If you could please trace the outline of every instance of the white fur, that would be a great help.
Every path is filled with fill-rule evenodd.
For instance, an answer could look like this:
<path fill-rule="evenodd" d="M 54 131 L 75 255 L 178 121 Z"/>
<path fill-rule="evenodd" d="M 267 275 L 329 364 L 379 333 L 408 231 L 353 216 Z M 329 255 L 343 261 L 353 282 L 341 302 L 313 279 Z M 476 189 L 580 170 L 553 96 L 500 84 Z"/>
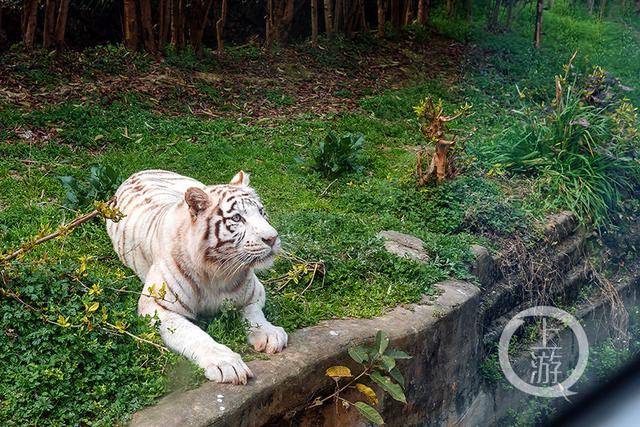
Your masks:
<path fill-rule="evenodd" d="M 280 352 L 287 344 L 287 335 L 282 328 L 274 326 L 266 320 L 262 310 L 265 300 L 265 290 L 253 270 L 270 266 L 280 244 L 277 233 L 264 216 L 262 205 L 254 190 L 249 187 L 248 175 L 240 171 L 228 185 L 206 186 L 198 181 L 167 171 L 151 170 L 134 174 L 121 185 L 116 194 L 117 205 L 126 216 L 119 223 L 107 222 L 107 230 L 117 254 L 124 264 L 133 269 L 144 283 L 138 309 L 140 315 L 158 316 L 161 337 L 168 347 L 191 360 L 205 370 L 206 377 L 217 382 L 245 383 L 253 375 L 240 356 L 225 346 L 214 341 L 212 337 L 189 320 L 199 316 L 208 316 L 217 312 L 226 299 L 241 309 L 250 326 L 248 342 L 257 350 L 272 353 Z M 160 297 L 161 289 L 166 289 L 166 296 Z"/>

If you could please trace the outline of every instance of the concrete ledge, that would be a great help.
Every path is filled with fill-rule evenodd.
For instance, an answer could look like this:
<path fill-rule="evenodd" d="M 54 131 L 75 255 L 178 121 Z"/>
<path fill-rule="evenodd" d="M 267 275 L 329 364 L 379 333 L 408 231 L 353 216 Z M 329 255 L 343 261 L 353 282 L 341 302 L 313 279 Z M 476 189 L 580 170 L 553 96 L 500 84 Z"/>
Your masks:
<path fill-rule="evenodd" d="M 430 425 L 456 424 L 479 389 L 475 366 L 480 348 L 480 333 L 478 327 L 479 288 L 465 282 L 449 281 L 437 285 L 443 292 L 432 304 L 395 308 L 380 318 L 332 320 L 294 332 L 290 338 L 290 346 L 281 354 L 273 356 L 268 360 L 255 360 L 248 364 L 257 377 L 246 386 L 206 383 L 196 389 L 167 396 L 155 406 L 147 408 L 133 416 L 131 426 L 251 426 L 268 424 L 281 425 L 323 425 L 350 425 L 358 418 L 352 413 L 337 414 L 332 404 L 311 411 L 303 409 L 315 396 L 326 393 L 332 388 L 324 374 L 327 367 L 337 363 L 351 365 L 347 352 L 348 347 L 371 342 L 377 330 L 383 330 L 389 334 L 392 347 L 401 348 L 414 356 L 398 365 L 405 376 L 408 405 L 402 405 L 390 400 L 381 401 L 379 409 L 389 425 L 425 424 Z"/>

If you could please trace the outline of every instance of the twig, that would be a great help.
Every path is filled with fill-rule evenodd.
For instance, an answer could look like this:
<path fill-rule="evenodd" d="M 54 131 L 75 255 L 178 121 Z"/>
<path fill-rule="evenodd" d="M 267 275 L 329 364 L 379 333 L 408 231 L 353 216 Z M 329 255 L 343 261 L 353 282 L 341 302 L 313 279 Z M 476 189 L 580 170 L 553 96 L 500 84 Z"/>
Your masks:
<path fill-rule="evenodd" d="M 346 389 L 363 376 L 368 373 L 371 367 L 370 366 L 366 366 L 362 373 L 355 377 L 349 382 L 341 388 L 337 388 L 335 392 L 328 396 L 324 398 L 319 400 L 315 400 L 312 404 L 307 407 L 311 408 L 322 405 L 326 401 L 334 397 L 339 397 L 339 394 Z"/>
<path fill-rule="evenodd" d="M 67 233 L 101 214 L 100 209 L 95 209 L 95 210 L 76 218 L 67 225 L 62 225 L 54 232 L 39 238 L 32 242 L 26 242 L 19 248 L 13 252 L 1 258 L 0 257 L 0 262 L 6 263 L 20 256 L 34 247 Z M 107 205 L 115 204 L 115 196 L 107 202 Z"/>
<path fill-rule="evenodd" d="M 320 196 L 324 196 L 331 186 L 336 182 L 337 182 L 337 179 L 335 179 L 321 192 Z"/>
<path fill-rule="evenodd" d="M 42 310 L 32 306 L 24 301 L 13 291 L 2 288 L 0 288 L 0 292 L 1 294 L 12 298 L 29 310 L 39 315 L 43 321 L 58 326 L 63 326 L 58 323 L 49 319 L 42 311 Z M 117 327 L 109 322 L 104 322 L 117 333 L 126 335 L 136 340 L 153 346 L 157 348 L 162 352 L 168 352 L 167 348 L 151 341 L 138 336 L 127 331 Z M 81 325 L 68 325 L 72 327 L 78 328 Z M 110 330 L 104 329 L 108 332 Z"/>
<path fill-rule="evenodd" d="M 125 330 L 117 327 L 109 322 L 105 322 L 105 323 L 119 333 L 124 334 L 134 339 L 145 343 L 153 346 L 159 349 L 163 353 L 169 351 L 166 347 L 140 337 Z"/>
<path fill-rule="evenodd" d="M 31 244 L 27 245 L 27 247 L 24 246 L 16 250 L 12 253 L 4 257 L 1 261 L 7 262 L 12 260 L 18 257 L 24 253 L 31 248 L 38 245 L 46 242 L 66 233 L 70 230 L 92 219 L 99 215 L 99 211 L 95 210 L 78 218 L 73 221 L 66 226 L 63 226 L 54 232 L 48 235 L 42 237 L 36 240 Z"/>
<path fill-rule="evenodd" d="M 21 304 L 26 308 L 31 311 L 39 314 L 42 320 L 51 324 L 58 325 L 59 327 L 59 324 L 51 320 L 38 309 L 29 304 L 24 301 L 13 291 L 2 288 L 0 288 L 0 294 L 11 297 L 12 298 Z"/>
<path fill-rule="evenodd" d="M 101 285 L 101 288 L 114 291 L 118 293 L 126 293 L 139 295 L 170 303 L 175 303 L 180 301 L 177 297 L 172 301 L 162 297 L 159 295 L 149 294 L 145 294 L 144 291 L 140 292 L 141 291 L 134 291 L 126 289 L 126 285 L 121 288 L 117 288 L 108 286 Z M 88 291 L 91 289 L 86 285 L 77 277 L 73 275 L 73 279 L 79 283 L 84 289 Z M 171 294 L 175 296 L 172 291 Z"/>
<path fill-rule="evenodd" d="M 319 264 L 317 262 L 314 266 L 314 268 L 312 276 L 307 285 L 301 293 L 302 294 L 309 289 L 313 282 L 314 281 Z"/>

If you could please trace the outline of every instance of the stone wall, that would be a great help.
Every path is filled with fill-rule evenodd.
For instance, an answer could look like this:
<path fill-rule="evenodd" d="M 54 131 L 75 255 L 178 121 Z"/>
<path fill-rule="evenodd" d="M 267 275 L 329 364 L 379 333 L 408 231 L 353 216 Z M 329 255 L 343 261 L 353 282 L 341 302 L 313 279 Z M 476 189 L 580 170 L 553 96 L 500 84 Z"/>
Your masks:
<path fill-rule="evenodd" d="M 398 363 L 405 376 L 408 406 L 389 400 L 382 402 L 384 416 L 388 425 L 428 424 L 433 425 L 451 425 L 458 420 L 460 412 L 470 405 L 473 394 L 467 391 L 479 389 L 479 379 L 476 374 L 481 342 L 478 325 L 479 288 L 467 283 L 451 281 L 438 285 L 443 293 L 432 303 L 405 308 L 400 307 L 379 318 L 336 320 L 294 332 L 287 350 L 266 360 L 254 360 L 249 365 L 257 378 L 245 386 L 207 383 L 196 389 L 164 398 L 157 406 L 148 408 L 135 415 L 131 424 L 135 426 L 236 426 L 279 425 L 351 425 L 359 422 L 357 413 L 341 411 L 338 418 L 332 404 L 310 411 L 305 409 L 315 396 L 324 395 L 332 391 L 332 382 L 325 375 L 325 369 L 335 364 L 349 364 L 348 347 L 371 342 L 377 330 L 385 330 L 391 338 L 390 346 L 406 350 L 413 355 L 412 359 Z"/>
<path fill-rule="evenodd" d="M 291 333 L 290 346 L 283 353 L 248 363 L 257 377 L 245 386 L 206 383 L 196 389 L 167 396 L 156 405 L 134 415 L 131 424 L 137 426 L 256 426 L 264 425 L 321 426 L 364 425 L 355 411 L 336 410 L 334 404 L 308 410 L 313 397 L 330 395 L 333 386 L 324 373 L 329 366 L 342 363 L 355 369 L 347 353 L 348 348 L 370 342 L 378 329 L 389 333 L 392 347 L 400 348 L 413 355 L 412 359 L 398 362 L 406 380 L 407 406 L 389 399 L 380 402 L 379 408 L 388 426 L 483 426 L 500 424 L 510 409 L 517 411 L 526 406 L 528 397 L 514 389 L 486 383 L 479 372 L 479 366 L 507 322 L 516 312 L 538 304 L 523 284 L 505 277 L 492 255 L 484 247 L 474 246 L 475 262 L 469 267 L 478 278 L 480 287 L 460 281 L 446 281 L 437 286 L 443 292 L 434 300 L 407 307 L 399 307 L 376 319 L 350 319 L 329 321 Z M 551 217 L 543 232 L 545 245 L 554 269 L 561 277 L 549 292 L 552 300 L 575 301 L 578 291 L 588 278 L 585 247 L 586 233 L 578 227 L 575 217 L 568 212 Z M 591 346 L 606 340 L 611 329 L 610 300 L 603 298 L 577 306 L 576 312 L 586 330 Z M 417 238 L 394 232 L 381 232 L 388 251 L 420 261 L 427 259 Z M 638 277 L 630 274 L 616 284 L 625 305 L 637 305 Z M 567 363 L 578 354 L 571 332 L 564 331 L 559 338 L 568 351 Z M 563 398 L 554 403 L 563 404 Z"/>

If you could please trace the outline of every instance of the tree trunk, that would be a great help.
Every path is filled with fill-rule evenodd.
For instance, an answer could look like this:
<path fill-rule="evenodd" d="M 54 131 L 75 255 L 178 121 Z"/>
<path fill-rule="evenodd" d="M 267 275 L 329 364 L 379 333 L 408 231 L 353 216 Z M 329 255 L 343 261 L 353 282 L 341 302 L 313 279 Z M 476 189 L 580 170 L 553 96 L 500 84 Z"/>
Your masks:
<path fill-rule="evenodd" d="M 126 48 L 130 50 L 137 50 L 139 41 L 137 12 L 135 0 L 123 0 L 124 24 L 124 43 Z"/>
<path fill-rule="evenodd" d="M 228 4 L 227 0 L 222 0 L 220 17 L 216 22 L 216 30 L 217 50 L 218 54 L 222 54 L 224 49 L 222 33 L 226 22 L 228 9 Z M 203 30 L 204 32 L 204 25 Z"/>
<path fill-rule="evenodd" d="M 327 35 L 327 36 L 331 37 L 333 33 L 333 21 L 332 4 L 332 0 L 324 0 L 324 11 L 325 27 L 325 31 Z"/>
<path fill-rule="evenodd" d="M 0 5 L 0 51 L 4 49 L 7 37 L 5 32 L 3 28 L 3 20 L 4 10 Z"/>
<path fill-rule="evenodd" d="M 360 18 L 360 29 L 363 33 L 368 31 L 369 30 L 366 18 L 365 1 L 366 0 L 360 0 L 359 14 Z"/>
<path fill-rule="evenodd" d="M 446 13 L 449 18 L 453 17 L 455 6 L 454 0 L 447 0 L 446 3 Z"/>
<path fill-rule="evenodd" d="M 495 32 L 498 28 L 498 22 L 501 4 L 501 0 L 495 0 L 493 9 L 491 14 L 487 22 L 487 30 Z"/>
<path fill-rule="evenodd" d="M 54 43 L 55 29 L 56 17 L 58 6 L 56 0 L 46 0 L 45 5 L 44 25 L 43 32 L 43 47 L 46 49 L 50 48 Z"/>
<path fill-rule="evenodd" d="M 266 39 L 267 46 L 271 46 L 274 41 L 283 42 L 287 40 L 293 19 L 295 10 L 295 0 L 268 0 L 267 5 Z"/>
<path fill-rule="evenodd" d="M 281 27 L 279 30 L 279 41 L 284 42 L 288 39 L 288 37 L 291 27 L 293 20 L 295 7 L 295 0 L 286 0 L 282 16 L 280 20 Z"/>
<path fill-rule="evenodd" d="M 507 7 L 507 12 L 506 16 L 505 29 L 510 32 L 512 23 L 513 11 L 514 4 L 516 0 L 509 0 L 506 7 Z"/>
<path fill-rule="evenodd" d="M 6 33 L 3 26 L 4 10 L 0 5 L 0 51 L 4 50 L 7 46 L 8 42 Z"/>
<path fill-rule="evenodd" d="M 473 11 L 473 0 L 466 0 L 466 8 L 465 6 L 466 12 L 466 18 L 468 22 L 471 22 L 472 21 Z"/>
<path fill-rule="evenodd" d="M 184 0 L 173 0 L 171 11 L 171 42 L 177 51 L 181 51 L 184 47 Z"/>
<path fill-rule="evenodd" d="M 195 52 L 198 57 L 202 57 L 204 53 L 202 43 L 204 33 L 208 23 L 211 8 L 213 0 L 200 0 L 192 0 L 190 8 L 189 25 L 189 29 L 190 43 L 194 52 Z M 226 19 L 226 12 L 227 4 L 226 0 L 223 0 L 220 20 L 221 19 L 225 20 L 221 23 L 220 34 L 218 41 L 219 44 L 222 39 L 222 28 Z M 217 23 L 216 25 L 216 34 L 217 32 Z"/>
<path fill-rule="evenodd" d="M 171 2 L 170 13 L 170 30 L 171 38 L 170 36 L 171 44 L 175 47 L 177 47 L 178 37 L 177 32 L 178 34 L 178 9 L 177 11 L 178 5 L 178 0 L 168 0 Z"/>
<path fill-rule="evenodd" d="M 378 37 L 382 38 L 385 34 L 385 0 L 377 0 L 377 25 L 378 23 L 377 31 Z"/>
<path fill-rule="evenodd" d="M 335 0 L 333 7 L 333 32 L 345 31 L 346 26 L 346 22 L 349 16 L 348 13 L 348 8 L 349 4 L 343 0 Z"/>
<path fill-rule="evenodd" d="M 417 20 L 420 25 L 424 25 L 426 22 L 425 7 L 424 0 L 418 0 L 417 13 Z"/>
<path fill-rule="evenodd" d="M 536 49 L 539 49 L 541 45 L 542 27 L 542 18 L 543 12 L 544 0 L 537 0 L 536 21 L 535 25 L 534 40 L 534 45 Z"/>
<path fill-rule="evenodd" d="M 159 19 L 158 25 L 159 25 L 158 48 L 161 52 L 165 47 L 168 41 L 169 32 L 171 23 L 171 0 L 160 0 L 159 7 Z"/>
<path fill-rule="evenodd" d="M 401 21 L 400 12 L 401 14 L 400 8 L 400 4 L 399 0 L 391 0 L 391 20 L 393 28 L 397 30 L 400 29 Z"/>
<path fill-rule="evenodd" d="M 346 10 L 344 10 L 344 24 L 341 29 L 343 33 L 347 36 L 351 35 L 354 24 L 355 19 L 354 14 L 355 16 L 355 9 L 357 6 L 357 0 L 353 0 L 350 4 L 347 1 L 346 6 Z M 335 32 L 339 32 L 339 28 L 334 25 Z M 334 23 L 335 25 L 335 18 Z"/>
<path fill-rule="evenodd" d="M 311 16 L 311 23 L 312 35 L 311 39 L 313 48 L 318 46 L 318 27 L 317 4 L 317 0 L 310 0 Z"/>
<path fill-rule="evenodd" d="M 590 15 L 593 15 L 594 10 L 595 0 L 587 0 L 587 7 Z"/>
<path fill-rule="evenodd" d="M 55 44 L 58 49 L 62 49 L 64 47 L 68 15 L 69 7 L 70 0 L 60 0 L 58 12 L 56 21 L 55 30 Z"/>
<path fill-rule="evenodd" d="M 21 22 L 24 47 L 28 50 L 33 49 L 35 42 L 35 37 L 37 22 L 37 14 L 39 2 L 38 0 L 24 0 L 23 5 L 22 22 Z"/>
<path fill-rule="evenodd" d="M 413 20 L 413 0 L 407 0 L 405 4 L 405 6 L 403 14 L 403 24 L 406 26 L 411 24 Z"/>
<path fill-rule="evenodd" d="M 364 31 L 366 28 L 365 24 L 363 21 L 363 13 L 364 13 L 362 0 L 354 0 L 349 6 L 346 11 L 345 15 L 345 33 L 348 37 L 355 31 L 359 29 Z"/>
<path fill-rule="evenodd" d="M 267 13 L 265 21 L 265 43 L 267 47 L 271 46 L 274 40 L 274 30 L 275 24 L 274 20 L 273 1 L 275 0 L 267 0 Z"/>
<path fill-rule="evenodd" d="M 599 14 L 599 18 L 602 19 L 603 19 L 605 14 L 606 8 L 606 0 L 600 0 Z"/>
<path fill-rule="evenodd" d="M 144 48 L 148 53 L 155 54 L 157 51 L 155 33 L 153 27 L 154 27 L 150 0 L 138 0 L 140 11 L 140 21 L 142 32 Z"/>

